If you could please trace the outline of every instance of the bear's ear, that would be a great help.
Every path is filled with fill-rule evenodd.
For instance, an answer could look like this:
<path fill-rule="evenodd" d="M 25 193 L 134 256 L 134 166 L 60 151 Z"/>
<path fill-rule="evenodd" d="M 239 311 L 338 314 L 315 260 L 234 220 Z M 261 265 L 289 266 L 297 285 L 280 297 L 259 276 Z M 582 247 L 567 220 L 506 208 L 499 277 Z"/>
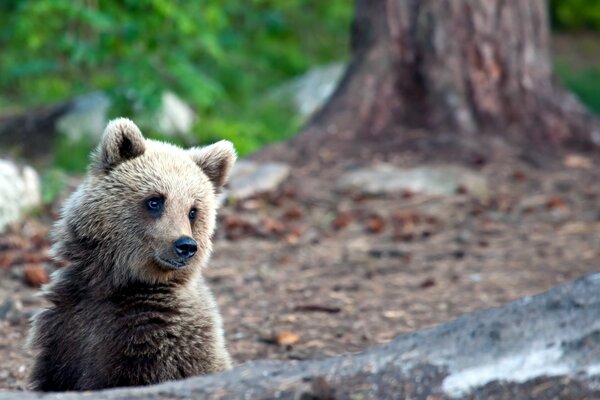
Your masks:
<path fill-rule="evenodd" d="M 119 118 L 109 122 L 104 132 L 99 145 L 94 156 L 94 166 L 98 169 L 107 172 L 111 170 L 119 164 L 125 161 L 138 157 L 144 153 L 146 147 L 144 138 L 140 130 L 131 120 L 124 118 Z"/>
<path fill-rule="evenodd" d="M 232 143 L 226 140 L 222 140 L 206 147 L 198 148 L 191 148 L 188 151 L 192 159 L 203 171 L 214 185 L 217 192 L 219 192 L 227 181 L 232 167 L 237 157 L 235 150 Z"/>

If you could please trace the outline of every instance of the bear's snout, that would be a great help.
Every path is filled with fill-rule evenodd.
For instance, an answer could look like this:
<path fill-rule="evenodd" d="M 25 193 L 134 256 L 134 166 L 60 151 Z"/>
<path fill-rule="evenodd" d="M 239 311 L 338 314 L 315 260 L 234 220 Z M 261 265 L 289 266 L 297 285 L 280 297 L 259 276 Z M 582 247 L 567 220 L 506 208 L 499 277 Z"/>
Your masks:
<path fill-rule="evenodd" d="M 183 236 L 173 242 L 173 246 L 177 255 L 183 259 L 187 260 L 194 256 L 197 251 L 197 245 L 196 241 L 189 237 Z"/>

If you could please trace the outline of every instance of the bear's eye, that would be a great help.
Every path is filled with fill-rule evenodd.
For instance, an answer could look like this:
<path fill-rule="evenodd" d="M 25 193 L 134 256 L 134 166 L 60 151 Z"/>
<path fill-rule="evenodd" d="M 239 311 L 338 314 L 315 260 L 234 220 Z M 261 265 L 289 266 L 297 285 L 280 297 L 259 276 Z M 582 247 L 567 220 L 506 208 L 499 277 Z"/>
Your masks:
<path fill-rule="evenodd" d="M 191 221 L 194 221 L 196 217 L 197 210 L 196 208 L 192 208 L 189 212 L 188 216 Z"/>
<path fill-rule="evenodd" d="M 157 216 L 161 214 L 163 210 L 164 206 L 164 197 L 160 197 L 156 196 L 158 197 L 153 197 L 148 199 L 145 201 L 145 205 L 146 209 L 150 212 L 150 214 Z"/>

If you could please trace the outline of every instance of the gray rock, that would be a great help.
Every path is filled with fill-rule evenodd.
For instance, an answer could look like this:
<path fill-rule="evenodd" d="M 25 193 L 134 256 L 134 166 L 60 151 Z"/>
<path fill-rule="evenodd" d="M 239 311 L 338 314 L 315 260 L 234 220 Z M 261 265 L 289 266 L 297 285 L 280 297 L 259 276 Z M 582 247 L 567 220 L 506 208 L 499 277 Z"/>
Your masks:
<path fill-rule="evenodd" d="M 350 191 L 373 195 L 378 195 L 404 191 L 435 195 L 452 195 L 462 188 L 479 198 L 486 198 L 489 194 L 489 189 L 485 178 L 479 174 L 463 167 L 450 165 L 446 166 L 427 166 L 410 169 L 402 169 L 386 164 L 382 164 L 345 173 L 338 179 L 337 188 L 343 191 Z"/>
<path fill-rule="evenodd" d="M 6 299 L 0 306 L 0 320 L 7 319 L 9 315 L 15 308 L 15 303 L 10 299 Z"/>
<path fill-rule="evenodd" d="M 18 392 L 0 392 L 0 400 L 60 399 L 67 400 L 83 398 L 106 399 L 233 399 L 404 399 L 460 398 L 479 399 L 588 399 L 600 397 L 600 274 L 593 274 L 536 296 L 524 298 L 504 307 L 466 315 L 443 325 L 398 337 L 388 344 L 372 348 L 362 353 L 312 361 L 260 361 L 247 363 L 225 373 L 165 383 L 153 386 L 80 393 L 43 394 Z"/>
<path fill-rule="evenodd" d="M 41 192 L 39 178 L 37 172 L 32 168 L 28 166 L 21 166 L 9 160 L 0 159 L 0 232 L 3 232 L 9 224 L 19 221 L 28 211 L 41 205 Z"/>
<path fill-rule="evenodd" d="M 108 121 L 107 114 L 111 104 L 110 98 L 103 92 L 97 91 L 78 97 L 71 101 L 69 111 L 59 118 L 56 123 L 56 128 L 58 132 L 65 135 L 72 141 L 79 141 L 90 137 L 92 142 L 96 142 L 100 137 L 104 130 Z"/>
<path fill-rule="evenodd" d="M 346 66 L 344 63 L 335 63 L 333 64 L 316 67 L 303 75 L 293 79 L 277 88 L 271 93 L 272 97 L 287 99 L 292 99 L 295 107 L 301 117 L 305 119 L 324 105 L 337 86 L 344 73 Z"/>
<path fill-rule="evenodd" d="M 0 320 L 7 320 L 12 323 L 26 319 L 28 319 L 23 309 L 23 304 L 21 300 L 15 300 L 7 299 L 0 306 Z"/>
<path fill-rule="evenodd" d="M 175 94 L 172 92 L 165 92 L 162 96 L 161 106 L 156 117 L 157 119 L 157 127 L 160 133 L 170 136 L 185 136 L 190 133 L 195 121 L 196 116 L 191 107 Z"/>
<path fill-rule="evenodd" d="M 229 182 L 229 187 L 228 196 L 237 199 L 244 199 L 260 193 L 269 192 L 275 190 L 288 176 L 290 172 L 290 166 L 286 164 L 273 162 L 261 163 L 245 160 L 238 160 L 233 169 Z"/>

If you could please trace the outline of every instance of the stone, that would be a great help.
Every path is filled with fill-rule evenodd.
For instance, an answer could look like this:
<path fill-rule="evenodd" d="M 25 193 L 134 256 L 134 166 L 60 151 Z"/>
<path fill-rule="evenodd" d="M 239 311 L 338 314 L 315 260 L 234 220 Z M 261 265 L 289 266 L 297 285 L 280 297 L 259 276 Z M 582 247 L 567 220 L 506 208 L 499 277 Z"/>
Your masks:
<path fill-rule="evenodd" d="M 0 400 L 67 400 L 89 398 L 109 400 L 142 399 L 230 399 L 234 398 L 253 399 L 277 398 L 282 399 L 328 398 L 343 399 L 477 399 L 583 399 L 600 398 L 600 274 L 592 274 L 533 297 L 525 297 L 506 306 L 465 315 L 445 324 L 398 337 L 385 345 L 373 347 L 361 353 L 308 361 L 264 361 L 249 362 L 223 373 L 144 387 L 126 388 L 80 393 L 62 393 L 0 392 Z"/>
<path fill-rule="evenodd" d="M 486 179 L 481 175 L 463 167 L 453 165 L 439 166 L 425 166 L 409 169 L 402 169 L 386 164 L 382 164 L 374 166 L 363 168 L 345 173 L 337 180 L 337 190 L 348 191 L 371 195 L 378 195 L 398 193 L 405 191 L 433 195 L 452 195 L 464 190 L 475 197 L 483 199 L 489 197 L 489 189 Z"/>
<path fill-rule="evenodd" d="M 25 214 L 30 210 L 35 208 L 41 206 L 41 190 L 39 177 L 36 171 L 31 167 L 23 165 L 19 165 L 12 161 L 5 159 L 0 159 L 0 233 L 4 231 L 8 225 L 20 221 Z"/>
<path fill-rule="evenodd" d="M 0 306 L 0 320 L 4 320 L 5 319 L 10 315 L 12 311 L 16 309 L 15 304 L 11 299 L 6 299 Z"/>
<path fill-rule="evenodd" d="M 236 199 L 245 199 L 260 193 L 270 192 L 276 189 L 288 176 L 290 172 L 290 166 L 286 164 L 274 162 L 261 163 L 245 160 L 240 160 L 234 165 L 229 182 L 228 197 Z"/>
<path fill-rule="evenodd" d="M 23 319 L 24 312 L 23 307 L 23 303 L 19 300 L 15 300 L 7 299 L 0 306 L 0 320 L 6 320 L 10 322 L 18 321 Z"/>
<path fill-rule="evenodd" d="M 157 127 L 159 132 L 168 136 L 185 136 L 189 134 L 193 127 L 196 117 L 193 109 L 173 92 L 168 91 L 162 94 L 161 106 L 157 114 Z"/>
<path fill-rule="evenodd" d="M 315 67 L 304 74 L 278 87 L 271 93 L 271 97 L 284 100 L 291 99 L 293 104 L 299 115 L 303 120 L 306 119 L 325 104 L 337 86 L 343 75 L 346 68 L 345 63 L 334 63 L 332 64 Z"/>
<path fill-rule="evenodd" d="M 100 91 L 90 93 L 80 96 L 71 101 L 69 110 L 56 121 L 56 128 L 59 133 L 65 135 L 72 141 L 76 141 L 87 140 L 91 143 L 96 143 L 101 136 L 108 121 L 107 113 L 111 105 L 111 99 L 104 93 Z"/>

